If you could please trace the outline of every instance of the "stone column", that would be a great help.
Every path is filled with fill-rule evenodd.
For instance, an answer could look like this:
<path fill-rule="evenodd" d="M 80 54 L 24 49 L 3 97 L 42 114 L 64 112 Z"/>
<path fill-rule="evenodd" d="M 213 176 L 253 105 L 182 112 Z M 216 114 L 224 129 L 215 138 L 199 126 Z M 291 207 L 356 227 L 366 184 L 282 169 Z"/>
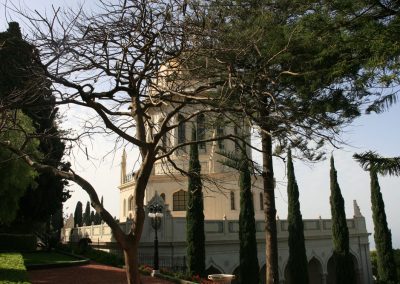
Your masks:
<path fill-rule="evenodd" d="M 322 284 L 326 284 L 327 282 L 327 273 L 323 273 L 321 278 L 322 282 Z"/>

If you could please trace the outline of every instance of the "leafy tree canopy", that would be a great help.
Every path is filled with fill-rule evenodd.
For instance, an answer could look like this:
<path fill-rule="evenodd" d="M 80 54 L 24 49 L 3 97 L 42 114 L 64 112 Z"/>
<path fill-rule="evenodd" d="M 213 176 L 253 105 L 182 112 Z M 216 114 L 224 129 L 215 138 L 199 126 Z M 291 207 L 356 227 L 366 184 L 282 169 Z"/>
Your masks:
<path fill-rule="evenodd" d="M 37 175 L 36 171 L 32 169 L 29 165 L 18 159 L 18 157 L 5 148 L 0 146 L 0 224 L 8 224 L 14 220 L 17 213 L 19 200 L 24 194 L 26 190 L 29 186 L 36 187 L 35 178 Z M 2 131 L 0 131 L 0 139 L 4 141 L 9 141 L 10 144 L 21 146 L 26 142 L 25 131 L 29 131 L 33 130 L 32 121 L 20 111 L 13 114 L 7 113 L 3 113 L 3 115 L 10 115 L 14 116 L 14 122 L 8 120 L 6 124 L 2 126 Z M 40 141 L 36 140 L 30 140 L 25 146 L 26 152 L 36 157 L 40 157 L 41 155 L 38 149 Z"/>

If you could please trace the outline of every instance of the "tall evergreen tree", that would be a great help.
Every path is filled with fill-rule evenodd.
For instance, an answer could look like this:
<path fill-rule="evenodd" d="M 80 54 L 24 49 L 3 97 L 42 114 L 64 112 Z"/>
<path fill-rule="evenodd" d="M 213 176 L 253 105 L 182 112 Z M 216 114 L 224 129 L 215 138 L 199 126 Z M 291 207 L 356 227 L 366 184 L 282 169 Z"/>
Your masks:
<path fill-rule="evenodd" d="M 339 284 L 353 284 L 355 277 L 354 267 L 349 250 L 349 233 L 346 220 L 344 201 L 337 179 L 337 173 L 334 164 L 334 159 L 331 155 L 330 165 L 331 163 L 330 176 L 330 187 L 331 193 L 330 200 L 332 219 L 332 233 L 334 248 L 333 256 L 335 265 L 336 283 Z"/>
<path fill-rule="evenodd" d="M 101 224 L 102 219 L 101 218 L 100 214 L 96 211 L 94 214 L 94 216 L 92 220 L 92 223 L 93 221 L 95 225 L 97 225 Z M 101 198 L 101 206 L 105 206 L 103 204 L 103 195 Z"/>
<path fill-rule="evenodd" d="M 377 257 L 378 279 L 384 283 L 393 284 L 397 283 L 398 278 L 397 274 L 392 245 L 391 232 L 388 228 L 385 211 L 384 203 L 381 192 L 376 170 L 370 170 L 371 184 L 371 198 L 374 228 L 374 237 L 377 253 Z"/>
<path fill-rule="evenodd" d="M 186 226 L 187 251 L 188 265 L 188 270 L 191 275 L 196 275 L 205 276 L 205 243 L 204 220 L 204 207 L 203 202 L 202 183 L 200 174 L 201 170 L 201 167 L 198 156 L 198 148 L 197 144 L 190 144 L 190 157 L 188 175 L 188 200 L 186 220 L 187 221 Z M 193 126 L 192 133 L 192 141 L 196 141 L 196 132 Z"/>
<path fill-rule="evenodd" d="M 91 224 L 91 216 L 90 207 L 90 203 L 91 202 L 87 201 L 84 213 L 83 214 L 83 224 L 85 224 L 87 226 Z"/>
<path fill-rule="evenodd" d="M 306 284 L 309 282 L 308 273 L 308 265 L 305 245 L 303 221 L 300 209 L 299 194 L 298 186 L 296 181 L 292 159 L 291 151 L 289 148 L 288 154 L 287 169 L 288 187 L 287 185 L 288 199 L 288 228 L 289 236 L 288 240 L 289 248 L 289 256 L 288 263 L 290 283 L 302 283 Z"/>
<path fill-rule="evenodd" d="M 76 207 L 74 213 L 74 223 L 75 227 L 77 226 L 81 227 L 82 225 L 82 221 L 83 217 L 82 214 L 83 206 L 81 202 L 79 200 L 76 205 Z"/>
<path fill-rule="evenodd" d="M 58 168 L 63 155 L 65 146 L 59 137 L 59 131 L 55 123 L 57 115 L 53 95 L 50 90 L 50 81 L 40 78 L 38 54 L 36 48 L 23 39 L 18 22 L 10 22 L 8 31 L 0 33 L 0 43 L 2 47 L 0 51 L 0 105 L 6 105 L 11 109 L 20 109 L 31 119 L 35 134 L 40 142 L 39 149 L 43 154 L 40 161 Z M 42 173 L 35 178 L 35 185 L 27 187 L 25 193 L 19 200 L 19 210 L 12 227 L 19 227 L 28 228 L 37 223 L 49 222 L 52 215 L 62 210 L 62 203 L 69 198 L 69 193 L 64 189 L 65 182 L 61 177 L 56 177 L 50 173 Z M 2 103 L 2 99 L 6 100 Z"/>
<path fill-rule="evenodd" d="M 240 255 L 240 259 L 239 274 L 241 283 L 255 284 L 259 284 L 259 266 L 257 253 L 256 230 L 254 212 L 254 206 L 251 188 L 251 175 L 248 161 L 245 153 L 243 153 L 240 168 L 240 204 L 239 227 Z M 246 147 L 244 144 L 244 150 Z"/>
<path fill-rule="evenodd" d="M 90 221 L 88 222 L 91 222 L 87 225 L 92 225 L 92 223 L 96 225 L 96 216 L 93 210 L 92 212 L 91 210 L 90 215 Z"/>

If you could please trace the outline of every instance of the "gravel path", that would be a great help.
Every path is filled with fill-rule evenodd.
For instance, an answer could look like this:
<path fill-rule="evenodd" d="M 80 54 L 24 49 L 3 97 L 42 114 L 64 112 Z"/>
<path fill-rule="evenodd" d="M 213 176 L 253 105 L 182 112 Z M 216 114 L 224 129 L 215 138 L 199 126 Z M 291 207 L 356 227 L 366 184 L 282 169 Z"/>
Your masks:
<path fill-rule="evenodd" d="M 126 284 L 126 275 L 124 269 L 93 263 L 91 263 L 86 265 L 69 267 L 46 269 L 34 270 L 28 271 L 29 277 L 32 284 L 109 284 Z M 142 276 L 142 284 L 171 284 L 172 282 L 148 276 Z"/>

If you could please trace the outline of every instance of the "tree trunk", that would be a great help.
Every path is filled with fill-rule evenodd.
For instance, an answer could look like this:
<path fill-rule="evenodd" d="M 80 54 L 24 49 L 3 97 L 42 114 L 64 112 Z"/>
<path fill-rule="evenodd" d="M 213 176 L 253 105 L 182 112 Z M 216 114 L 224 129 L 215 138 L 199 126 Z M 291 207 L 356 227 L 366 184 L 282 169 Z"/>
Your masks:
<path fill-rule="evenodd" d="M 263 164 L 263 172 L 264 202 L 266 242 L 266 284 L 275 284 L 279 283 L 278 257 L 277 238 L 276 217 L 276 213 L 274 189 L 274 180 L 272 156 L 272 138 L 269 131 L 266 127 L 262 127 L 261 133 Z M 268 119 L 265 116 L 261 119 Z"/>
<path fill-rule="evenodd" d="M 129 242 L 127 242 L 127 248 L 123 250 L 124 254 L 125 263 L 125 267 L 127 279 L 127 283 L 130 284 L 141 284 L 139 269 L 138 270 L 139 265 L 138 260 L 138 242 L 137 242 L 133 240 Z"/>

